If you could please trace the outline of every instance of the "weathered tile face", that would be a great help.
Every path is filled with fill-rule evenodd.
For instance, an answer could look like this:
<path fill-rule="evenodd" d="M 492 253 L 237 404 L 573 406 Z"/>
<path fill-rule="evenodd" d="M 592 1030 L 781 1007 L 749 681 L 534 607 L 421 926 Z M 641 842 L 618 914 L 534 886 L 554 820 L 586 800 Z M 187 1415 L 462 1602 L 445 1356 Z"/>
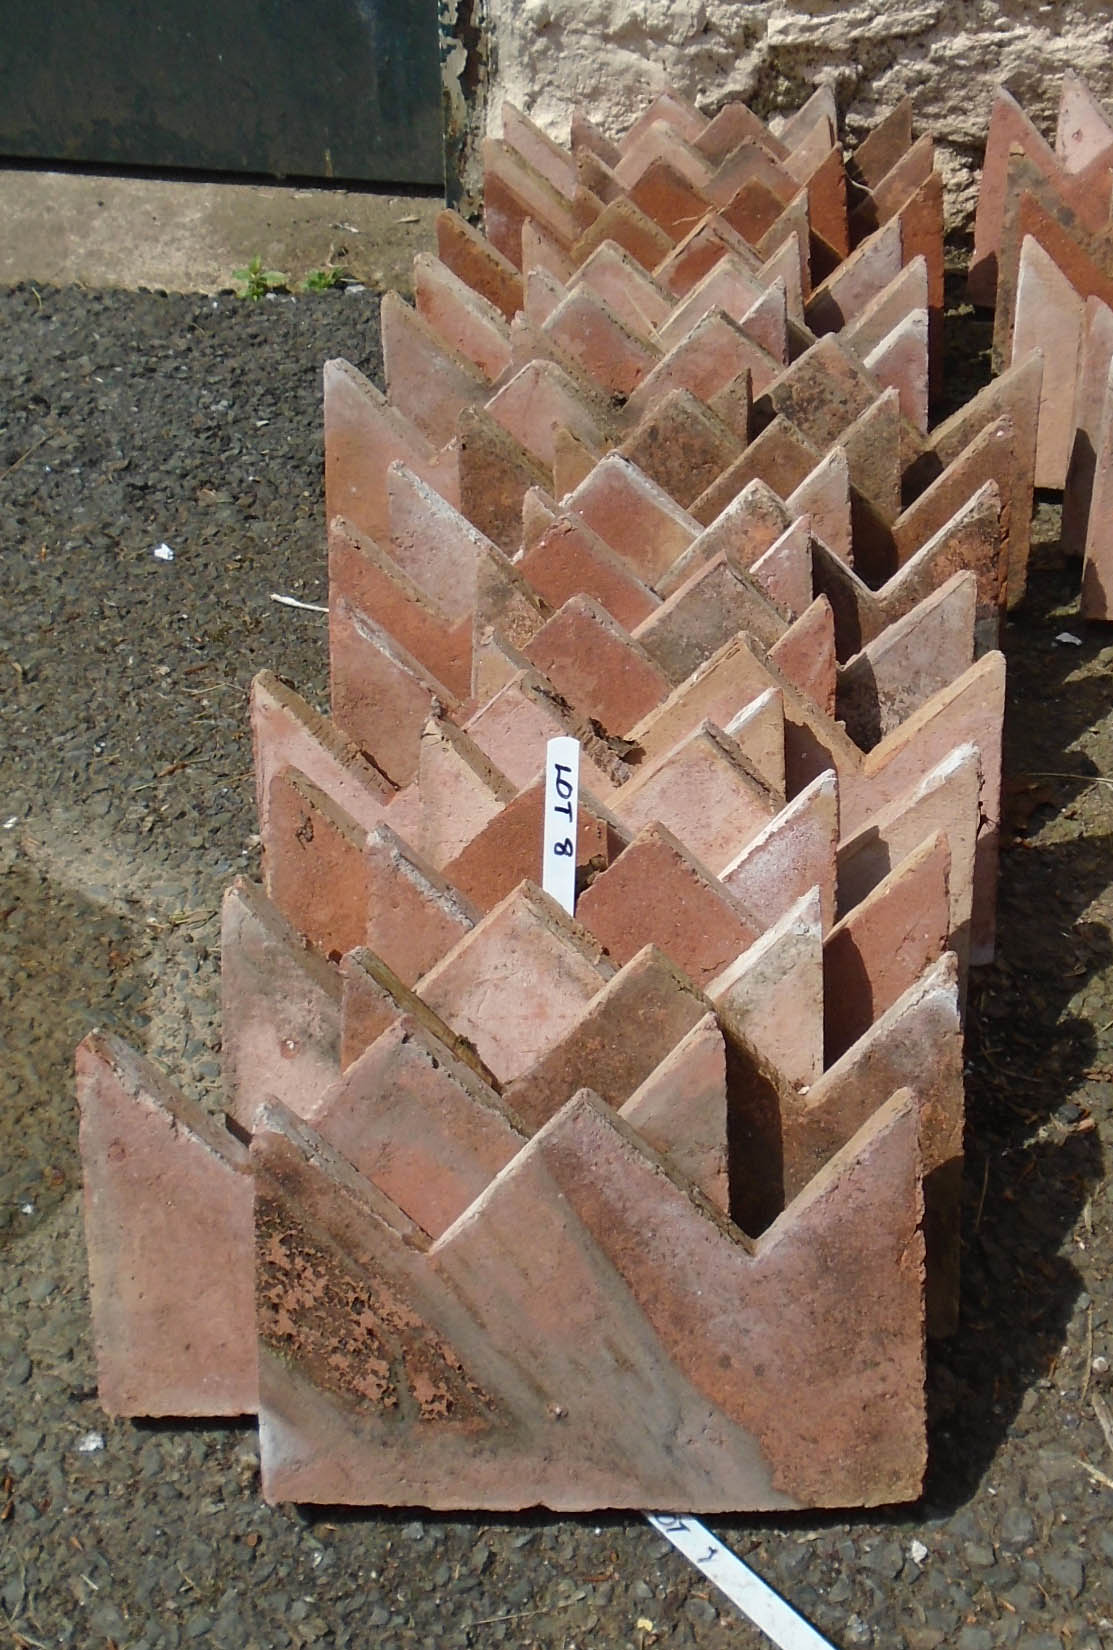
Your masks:
<path fill-rule="evenodd" d="M 754 635 L 763 645 L 772 647 L 784 631 L 786 620 L 754 581 L 735 566 L 727 555 L 721 552 L 697 570 L 638 626 L 634 637 L 664 672 L 670 684 L 678 685 L 741 630 Z"/>
<path fill-rule="evenodd" d="M 383 959 L 405 984 L 411 986 L 477 924 L 480 912 L 451 884 L 383 824 L 369 834 L 363 849 L 363 885 L 366 891 L 364 930 L 357 943 L 365 944 Z"/>
<path fill-rule="evenodd" d="M 445 717 L 433 717 L 423 731 L 420 745 L 413 827 L 406 829 L 398 824 L 398 809 L 388 820 L 434 867 L 443 868 L 516 796 L 515 788 L 463 731 Z"/>
<path fill-rule="evenodd" d="M 258 1402 L 251 1269 L 253 1188 L 244 1147 L 195 1104 L 176 1093 L 154 1067 L 117 1038 L 93 1032 L 76 1051 L 86 1241 L 100 1403 L 112 1415 L 232 1416 L 253 1412 Z"/>
<path fill-rule="evenodd" d="M 436 610 L 455 622 L 470 619 L 476 600 L 476 570 L 484 554 L 495 548 L 489 539 L 410 469 L 400 462 L 387 469 L 386 484 L 390 530 L 383 546 L 400 568 L 425 594 Z"/>
<path fill-rule="evenodd" d="M 710 1203 L 729 1215 L 729 1190 L 727 1162 L 728 1096 L 725 1040 L 714 1015 L 709 1013 L 670 1051 L 620 1109 L 620 1115 L 665 1160 L 676 1175 L 691 1181 Z"/>
<path fill-rule="evenodd" d="M 707 986 L 707 992 L 724 1022 L 737 1032 L 797 1090 L 806 1090 L 820 1077 L 824 1062 L 824 960 L 822 902 L 818 885 L 801 896 L 762 936 Z"/>
<path fill-rule="evenodd" d="M 636 428 L 621 445 L 619 452 L 682 506 L 691 505 L 739 455 L 742 443 L 729 427 L 685 389 L 671 390 L 644 415 Z"/>
<path fill-rule="evenodd" d="M 298 1114 L 334 1080 L 339 1071 L 341 981 L 335 967 L 311 951 L 259 889 L 239 878 L 227 888 L 223 901 L 221 935 L 222 1058 L 226 1111 L 244 1127 L 250 1130 L 258 1106 L 274 1097 Z"/>
<path fill-rule="evenodd" d="M 329 607 L 330 695 L 335 722 L 397 787 L 409 783 L 417 771 L 421 731 L 431 715 L 442 709 L 452 711 L 458 702 L 446 685 L 431 676 L 378 624 L 340 597 Z"/>
<path fill-rule="evenodd" d="M 1065 549 L 1076 555 L 1084 551 L 1095 473 L 1096 459 L 1109 370 L 1113 357 L 1113 310 L 1095 297 L 1089 297 L 1085 305 L 1085 315 L 1078 373 L 1073 404 L 1071 450 L 1064 492 L 1061 541 Z"/>
<path fill-rule="evenodd" d="M 833 928 L 823 947 L 823 1004 L 825 1064 L 832 1064 L 866 1031 L 875 1018 L 894 1002 L 945 951 L 950 927 L 948 890 L 949 848 L 945 837 L 937 833 L 904 860 Z"/>
<path fill-rule="evenodd" d="M 263 671 L 252 680 L 250 708 L 258 822 L 261 836 L 267 837 L 271 780 L 284 767 L 294 767 L 306 775 L 365 829 L 370 829 L 383 818 L 397 791 L 367 759 L 357 745 L 271 673 Z"/>
<path fill-rule="evenodd" d="M 611 395 L 628 396 L 654 368 L 660 359 L 660 351 L 646 336 L 637 334 L 603 299 L 581 283 L 559 302 L 543 323 L 545 329 L 558 345 L 574 356 L 603 391 Z"/>
<path fill-rule="evenodd" d="M 1081 599 L 1081 616 L 1090 619 L 1107 620 L 1113 616 L 1113 473 L 1113 367 L 1107 379 L 1103 410 L 1098 428 L 1093 481 L 1089 506 L 1085 545 Z"/>
<path fill-rule="evenodd" d="M 387 396 L 394 407 L 417 426 L 436 448 L 442 448 L 454 435 L 457 415 L 465 406 L 481 404 L 489 393 L 489 379 L 469 360 L 445 344 L 433 328 L 395 293 L 387 292 L 381 302 L 381 328 Z"/>
<path fill-rule="evenodd" d="M 470 288 L 493 305 L 508 322 L 523 305 L 523 293 L 520 273 L 486 238 L 455 211 L 447 210 L 438 215 L 436 229 L 438 258 Z"/>
<path fill-rule="evenodd" d="M 605 443 L 606 436 L 599 420 L 603 409 L 587 401 L 570 378 L 554 362 L 541 360 L 528 363 L 487 401 L 487 412 L 542 468 L 551 473 L 555 455 L 555 434 L 558 429 L 567 429 L 597 450 Z"/>
<path fill-rule="evenodd" d="M 429 1253 L 402 1215 L 279 1113 L 254 1147 L 260 1186 L 259 1297 L 263 1489 L 268 1498 L 438 1505 L 643 1505 L 653 1485 L 677 1507 L 780 1506 L 826 1498 L 833 1504 L 915 1494 L 923 1471 L 923 1367 L 914 1109 L 906 1096 L 895 1097 L 786 1217 L 773 1240 L 751 1249 L 689 1192 L 596 1097 L 585 1090 L 520 1152 L 477 1209 Z M 800 1370 L 828 1422 L 820 1452 L 799 1447 L 785 1421 L 787 1382 Z M 339 1352 L 318 1304 L 340 1297 L 358 1308 L 358 1340 Z M 820 1305 L 807 1319 L 802 1359 L 799 1325 L 789 1346 L 777 1304 L 802 1292 Z M 829 1311 L 818 1268 L 820 1250 L 857 1282 Z M 698 1443 L 681 1454 L 661 1446 L 670 1413 Z M 721 1363 L 724 1338 L 730 1343 L 748 1325 L 746 1371 Z M 862 1353 L 887 1325 L 885 1369 Z M 549 1403 L 562 1417 L 560 1451 L 540 1447 L 553 1425 Z M 608 1353 L 619 1385 L 599 1379 L 598 1345 Z M 649 1238 L 632 1212 L 648 1202 L 657 1212 Z M 529 1401 L 513 1371 L 524 1363 L 536 1374 Z M 854 1214 L 865 1198 L 875 1215 L 866 1234 Z M 866 1441 L 857 1418 L 865 1400 L 875 1422 Z M 421 1419 L 399 1428 L 389 1414 L 400 1406 Z M 487 1439 L 482 1470 L 475 1467 L 475 1438 Z"/>
<path fill-rule="evenodd" d="M 459 1035 L 468 1037 L 501 1084 L 510 1083 L 564 1036 L 611 974 L 598 944 L 538 887 L 524 882 L 491 912 L 419 982 L 419 994 Z"/>
<path fill-rule="evenodd" d="M 657 820 L 664 825 L 716 874 L 734 859 L 744 844 L 766 825 L 777 811 L 778 798 L 747 760 L 737 742 L 711 723 L 706 721 L 671 750 L 616 791 L 611 799 L 611 808 L 632 833 Z"/>
<path fill-rule="evenodd" d="M 707 869 L 699 864 L 665 827 L 655 822 L 644 829 L 618 858 L 586 890 L 577 903 L 577 918 L 598 938 L 616 964 L 623 965 L 647 944 L 656 945 L 701 988 L 732 962 L 758 935 L 760 927 Z M 652 905 L 644 898 L 647 886 L 656 890 Z"/>
<path fill-rule="evenodd" d="M 418 1226 L 435 1239 L 459 1216 L 524 1144 L 525 1139 L 495 1093 L 414 1017 L 403 1014 L 357 1058 L 309 1110 L 305 1120 L 362 1175 L 382 1190 Z"/>
<path fill-rule="evenodd" d="M 1082 344 L 1085 310 L 1084 301 L 1042 246 L 1033 237 L 1025 237 L 1021 247 L 1013 336 L 1013 362 L 1021 361 L 1036 347 L 1044 351 L 1044 369 L 1040 403 L 1035 466 L 1035 486 L 1061 488 L 1065 485 L 1070 455 L 1074 391 Z"/>
<path fill-rule="evenodd" d="M 491 382 L 510 364 L 510 346 L 506 320 L 497 306 L 462 280 L 442 258 L 421 251 L 414 257 L 413 270 L 414 298 L 417 312 L 445 343 L 467 359 Z"/>
<path fill-rule="evenodd" d="M 622 735 L 667 697 L 671 685 L 668 678 L 647 652 L 600 605 L 587 596 L 575 596 L 557 611 L 526 646 L 525 655 L 584 718 L 592 718 L 611 734 Z"/>
<path fill-rule="evenodd" d="M 595 599 L 621 624 L 632 630 L 658 607 L 658 598 L 619 555 L 577 515 L 567 512 L 557 516 L 539 537 L 522 551 L 515 564 L 537 592 L 552 608 L 559 608 L 564 602 L 581 593 Z"/>
<path fill-rule="evenodd" d="M 591 1000 L 583 1014 L 560 1041 L 504 1090 L 505 1102 L 532 1131 L 544 1125 L 591 1075 L 597 1093 L 610 1105 L 619 1109 L 642 1084 L 651 1080 L 658 1067 L 709 1011 L 709 1004 L 680 970 L 651 944 L 637 952 Z"/>
<path fill-rule="evenodd" d="M 511 556 L 519 549 L 522 538 L 522 502 L 529 488 L 536 486 L 547 487 L 551 482 L 551 472 L 528 452 L 500 423 L 483 409 L 470 408 L 459 416 L 456 454 L 459 473 L 459 500 L 461 512 L 494 544 Z"/>
<path fill-rule="evenodd" d="M 768 650 L 769 659 L 798 690 L 812 700 L 822 714 L 834 717 L 836 706 L 836 655 L 833 611 L 826 597 L 818 596 Z"/>
<path fill-rule="evenodd" d="M 323 957 L 337 959 L 350 948 L 363 943 L 368 905 L 367 873 L 364 857 L 367 833 L 324 793 L 293 768 L 277 771 L 270 783 L 266 834 L 262 840 L 264 891 L 289 924 Z"/>
<path fill-rule="evenodd" d="M 697 536 L 698 524 L 660 487 L 619 454 L 610 454 L 597 465 L 589 477 L 566 501 L 567 507 L 575 512 L 620 555 L 643 580 L 653 587 Z"/>
<path fill-rule="evenodd" d="M 783 917 L 791 904 L 818 887 L 824 933 L 832 926 L 836 915 L 836 850 L 839 838 L 837 777 L 831 769 L 821 774 L 785 805 L 721 872 L 720 881 L 748 912 L 752 913 L 762 930 L 770 928 Z"/>
<path fill-rule="evenodd" d="M 448 1048 L 456 1061 L 468 1067 L 484 1088 L 497 1089 L 496 1079 L 467 1041 L 457 1035 L 412 989 L 406 986 L 382 959 L 365 947 L 357 947 L 341 958 L 339 970 L 341 982 L 341 1051 L 340 1068 L 343 1072 L 381 1036 L 404 1017 L 417 1022 L 432 1042 Z"/>
<path fill-rule="evenodd" d="M 665 575 L 658 580 L 657 589 L 662 596 L 668 597 L 690 579 L 693 573 L 722 553 L 732 565 L 742 571 L 752 569 L 761 555 L 775 542 L 790 524 L 791 519 L 780 497 L 762 480 L 752 479 L 738 489 L 676 560 Z"/>

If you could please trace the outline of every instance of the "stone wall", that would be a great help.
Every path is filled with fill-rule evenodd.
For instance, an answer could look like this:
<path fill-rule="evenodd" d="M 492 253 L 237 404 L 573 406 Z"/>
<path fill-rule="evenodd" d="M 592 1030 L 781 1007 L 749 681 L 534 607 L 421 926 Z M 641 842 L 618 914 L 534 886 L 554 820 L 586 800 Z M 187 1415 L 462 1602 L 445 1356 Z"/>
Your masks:
<path fill-rule="evenodd" d="M 994 90 L 1005 83 L 1049 138 L 1054 132 L 1059 77 L 1069 67 L 1085 77 L 1096 95 L 1113 107 L 1113 21 L 1109 7 L 1094 0 L 1039 4 L 1032 0 L 879 0 L 878 4 L 839 4 L 837 0 L 572 0 L 489 0 L 496 59 L 489 106 L 489 131 L 500 132 L 500 100 L 508 97 L 555 137 L 567 142 L 569 114 L 577 102 L 611 135 L 617 135 L 663 86 L 670 83 L 709 114 L 729 99 L 742 97 L 763 117 L 797 108 L 816 83 L 833 83 L 850 144 L 905 94 L 913 101 L 918 129 L 935 135 L 947 184 L 950 227 L 967 228 L 972 220 L 977 177 Z"/>

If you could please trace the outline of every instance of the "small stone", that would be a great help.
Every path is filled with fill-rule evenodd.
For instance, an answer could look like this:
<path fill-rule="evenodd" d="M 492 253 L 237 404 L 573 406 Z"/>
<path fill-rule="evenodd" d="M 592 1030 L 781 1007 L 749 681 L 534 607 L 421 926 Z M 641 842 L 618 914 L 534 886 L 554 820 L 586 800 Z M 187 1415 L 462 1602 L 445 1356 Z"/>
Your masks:
<path fill-rule="evenodd" d="M 32 1372 L 32 1366 L 31 1361 L 25 1353 L 19 1352 L 11 1356 L 6 1374 L 6 1384 L 11 1387 L 23 1386 L 29 1379 Z"/>
<path fill-rule="evenodd" d="M 848 1618 L 844 1631 L 845 1642 L 850 1645 L 865 1647 L 870 1646 L 873 1641 L 873 1630 L 858 1614 L 853 1614 Z"/>
<path fill-rule="evenodd" d="M 1015 1548 L 1023 1547 L 1032 1541 L 1035 1533 L 1034 1521 L 1026 1509 L 1019 1506 L 1012 1506 L 1007 1509 L 1001 1522 L 1000 1537 L 1003 1545 Z"/>
<path fill-rule="evenodd" d="M 987 1568 L 993 1565 L 995 1561 L 995 1554 L 991 1544 L 974 1541 L 965 1543 L 964 1552 L 967 1563 L 976 1568 Z"/>
<path fill-rule="evenodd" d="M 1053 1580 L 1060 1589 L 1072 1598 L 1079 1597 L 1084 1583 L 1084 1566 L 1078 1558 L 1069 1555 L 1061 1557 L 1051 1557 L 1045 1560 L 1043 1567 L 1045 1574 Z"/>
<path fill-rule="evenodd" d="M 718 1611 L 708 1600 L 695 1596 L 691 1596 L 686 1601 L 684 1606 L 685 1614 L 693 1621 L 704 1624 L 709 1624 L 718 1620 Z"/>

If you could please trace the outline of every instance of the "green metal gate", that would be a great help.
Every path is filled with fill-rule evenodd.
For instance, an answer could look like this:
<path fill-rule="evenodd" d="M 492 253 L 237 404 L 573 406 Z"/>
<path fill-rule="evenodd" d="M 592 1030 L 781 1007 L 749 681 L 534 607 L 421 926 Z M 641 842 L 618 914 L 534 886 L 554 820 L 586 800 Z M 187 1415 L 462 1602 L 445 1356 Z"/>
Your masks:
<path fill-rule="evenodd" d="M 178 0 L 52 0 L 37 8 L 22 0 L 0 0 L 0 157 L 416 185 L 444 184 L 441 83 L 436 0 Z"/>

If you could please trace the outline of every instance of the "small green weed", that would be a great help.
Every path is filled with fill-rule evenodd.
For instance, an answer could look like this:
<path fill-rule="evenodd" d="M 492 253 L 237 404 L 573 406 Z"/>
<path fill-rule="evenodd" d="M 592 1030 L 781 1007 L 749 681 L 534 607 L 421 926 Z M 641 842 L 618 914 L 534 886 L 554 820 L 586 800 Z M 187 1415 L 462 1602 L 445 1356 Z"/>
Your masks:
<path fill-rule="evenodd" d="M 255 255 L 245 267 L 233 272 L 233 279 L 241 286 L 240 297 L 256 301 L 262 299 L 270 292 L 285 289 L 289 278 L 284 272 L 263 269 L 261 256 Z"/>
<path fill-rule="evenodd" d="M 336 288 L 344 284 L 345 277 L 344 272 L 340 267 L 334 266 L 310 270 L 307 274 L 302 289 L 308 292 L 325 292 Z"/>

